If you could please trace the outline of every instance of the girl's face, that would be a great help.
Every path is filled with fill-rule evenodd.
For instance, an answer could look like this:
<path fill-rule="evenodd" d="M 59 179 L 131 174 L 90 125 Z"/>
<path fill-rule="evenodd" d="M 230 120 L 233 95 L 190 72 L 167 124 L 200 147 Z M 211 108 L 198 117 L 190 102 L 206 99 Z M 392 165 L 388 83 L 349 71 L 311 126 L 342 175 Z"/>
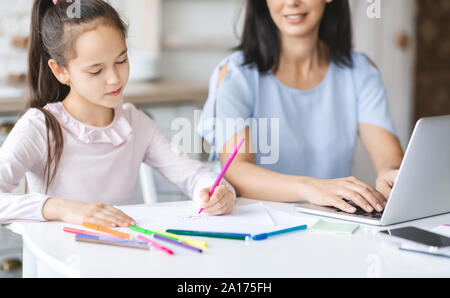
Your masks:
<path fill-rule="evenodd" d="M 313 33 L 317 30 L 317 32 L 327 3 L 331 3 L 333 0 L 266 0 L 271 17 L 279 30 L 282 36 L 297 37 L 306 36 Z"/>
<path fill-rule="evenodd" d="M 98 25 L 95 29 L 82 33 L 78 38 L 75 45 L 76 58 L 72 59 L 68 62 L 67 71 L 69 75 L 71 90 L 76 92 L 79 96 L 94 104 L 110 108 L 113 108 L 120 104 L 123 95 L 123 91 L 129 79 L 129 66 L 126 42 L 122 32 L 120 30 L 108 25 Z"/>

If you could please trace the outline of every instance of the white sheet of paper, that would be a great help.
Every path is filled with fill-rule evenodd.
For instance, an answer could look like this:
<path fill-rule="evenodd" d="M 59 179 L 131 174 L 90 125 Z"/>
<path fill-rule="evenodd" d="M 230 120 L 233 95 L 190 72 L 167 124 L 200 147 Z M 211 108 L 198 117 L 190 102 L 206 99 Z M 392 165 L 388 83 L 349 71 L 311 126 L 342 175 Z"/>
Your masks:
<path fill-rule="evenodd" d="M 207 213 L 198 214 L 198 209 L 192 204 L 187 204 L 179 207 L 165 206 L 121 206 L 117 207 L 130 216 L 137 222 L 137 226 L 156 230 L 175 229 L 179 229 L 203 231 L 224 232 L 247 233 L 253 234 L 267 232 L 303 224 L 305 223 L 301 218 L 287 214 L 283 212 L 269 208 L 265 208 L 262 203 L 253 203 L 255 204 L 236 205 L 231 215 L 216 216 L 205 214 Z M 276 224 L 274 226 L 271 216 L 274 220 Z"/>

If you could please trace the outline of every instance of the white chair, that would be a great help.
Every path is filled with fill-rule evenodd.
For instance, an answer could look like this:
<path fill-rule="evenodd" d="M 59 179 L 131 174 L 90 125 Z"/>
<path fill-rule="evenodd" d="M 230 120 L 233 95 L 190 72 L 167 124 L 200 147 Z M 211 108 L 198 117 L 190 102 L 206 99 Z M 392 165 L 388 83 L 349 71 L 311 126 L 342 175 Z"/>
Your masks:
<path fill-rule="evenodd" d="M 144 163 L 142 163 L 140 168 L 140 172 L 139 177 L 142 191 L 143 199 L 144 204 L 153 204 L 158 202 L 158 198 L 157 194 L 155 181 L 153 169 L 148 165 Z"/>

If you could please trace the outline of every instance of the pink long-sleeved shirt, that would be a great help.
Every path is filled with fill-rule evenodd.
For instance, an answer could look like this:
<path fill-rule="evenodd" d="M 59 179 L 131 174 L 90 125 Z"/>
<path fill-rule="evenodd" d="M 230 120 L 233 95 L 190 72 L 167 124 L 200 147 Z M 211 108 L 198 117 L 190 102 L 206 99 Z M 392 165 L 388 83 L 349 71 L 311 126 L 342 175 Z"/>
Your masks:
<path fill-rule="evenodd" d="M 140 166 L 143 161 L 151 166 L 179 187 L 184 193 L 198 201 L 200 189 L 211 186 L 218 175 L 211 171 L 200 162 L 188 158 L 184 152 L 177 153 L 173 151 L 169 140 L 150 118 L 131 104 L 123 104 L 115 108 L 113 123 L 106 127 L 94 127 L 78 121 L 67 112 L 61 102 L 48 104 L 45 108 L 57 118 L 62 128 L 64 140 L 64 149 L 55 178 L 47 191 L 44 173 L 47 157 L 47 139 L 44 115 L 38 109 L 30 109 L 19 120 L 0 149 L 0 223 L 7 223 L 15 221 L 45 221 L 42 215 L 42 206 L 49 197 L 60 198 L 89 202 L 102 202 L 112 206 L 134 204 Z M 14 195 L 10 192 L 17 187 L 25 174 L 29 191 L 26 195 Z M 235 194 L 233 187 L 223 179 L 224 184 Z"/>

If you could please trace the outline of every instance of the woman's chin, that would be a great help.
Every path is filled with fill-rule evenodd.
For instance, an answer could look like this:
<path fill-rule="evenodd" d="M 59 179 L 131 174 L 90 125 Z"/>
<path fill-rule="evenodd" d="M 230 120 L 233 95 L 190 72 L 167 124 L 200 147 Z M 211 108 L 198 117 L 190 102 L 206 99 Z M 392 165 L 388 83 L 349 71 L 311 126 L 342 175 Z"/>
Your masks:
<path fill-rule="evenodd" d="M 280 30 L 284 36 L 293 37 L 299 38 L 302 37 L 307 37 L 316 34 L 316 30 L 318 29 L 318 25 L 320 21 L 319 19 L 316 20 L 315 18 L 311 16 L 312 17 L 308 18 L 297 24 L 293 23 L 284 22 L 281 27 Z"/>
<path fill-rule="evenodd" d="M 314 29 L 309 26 L 301 25 L 297 25 L 299 26 L 288 26 L 283 29 L 285 30 L 282 30 L 282 34 L 287 37 L 294 38 L 298 38 L 307 37 L 314 33 Z"/>

